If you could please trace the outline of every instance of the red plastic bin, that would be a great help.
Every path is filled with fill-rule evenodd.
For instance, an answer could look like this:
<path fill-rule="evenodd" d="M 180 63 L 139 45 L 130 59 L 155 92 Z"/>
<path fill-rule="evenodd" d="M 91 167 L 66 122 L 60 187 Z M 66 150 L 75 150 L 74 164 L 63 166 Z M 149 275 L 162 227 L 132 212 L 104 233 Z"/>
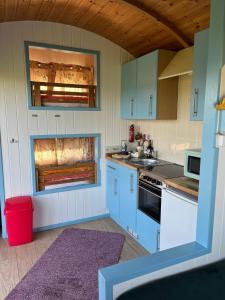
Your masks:
<path fill-rule="evenodd" d="M 33 211 L 32 198 L 29 196 L 20 196 L 18 197 L 14 197 L 6 199 L 4 213 L 6 217 L 6 227 L 8 235 L 8 244 L 11 246 L 21 245 L 27 243 L 32 242 L 32 238 L 33 216 Z"/>

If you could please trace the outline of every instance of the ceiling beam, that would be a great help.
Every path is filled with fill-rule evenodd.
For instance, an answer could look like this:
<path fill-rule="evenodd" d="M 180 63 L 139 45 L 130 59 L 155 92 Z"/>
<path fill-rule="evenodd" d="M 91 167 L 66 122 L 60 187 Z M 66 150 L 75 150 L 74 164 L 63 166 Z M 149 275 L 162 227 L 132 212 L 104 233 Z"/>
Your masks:
<path fill-rule="evenodd" d="M 134 0 L 122 0 L 122 2 L 124 2 L 128 4 L 140 12 L 144 13 L 149 17 L 159 24 L 162 28 L 172 35 L 180 44 L 181 46 L 185 48 L 191 46 L 192 44 L 184 35 L 183 33 L 179 32 L 179 31 L 173 24 L 163 17 L 156 12 L 152 9 L 148 7 L 144 4 L 138 1 Z"/>

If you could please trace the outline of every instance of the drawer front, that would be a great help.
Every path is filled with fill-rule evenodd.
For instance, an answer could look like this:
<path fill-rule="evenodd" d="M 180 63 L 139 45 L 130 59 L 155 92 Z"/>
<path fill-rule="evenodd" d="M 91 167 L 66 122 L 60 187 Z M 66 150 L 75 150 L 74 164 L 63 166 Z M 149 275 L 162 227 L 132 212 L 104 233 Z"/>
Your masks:
<path fill-rule="evenodd" d="M 108 160 L 107 159 L 106 167 L 106 171 L 110 171 L 116 173 L 118 173 L 120 169 L 120 165 L 118 163 Z"/>

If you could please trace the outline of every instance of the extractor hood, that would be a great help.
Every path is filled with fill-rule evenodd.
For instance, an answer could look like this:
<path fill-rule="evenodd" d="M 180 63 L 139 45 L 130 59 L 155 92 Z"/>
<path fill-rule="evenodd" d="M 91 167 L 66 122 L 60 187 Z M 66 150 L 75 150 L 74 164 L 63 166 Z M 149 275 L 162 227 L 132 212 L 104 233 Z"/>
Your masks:
<path fill-rule="evenodd" d="M 179 51 L 177 53 L 167 66 L 160 75 L 159 78 L 159 80 L 165 79 L 173 77 L 176 77 L 181 75 L 190 74 L 192 73 L 193 61 L 193 53 L 194 47 L 190 47 Z"/>

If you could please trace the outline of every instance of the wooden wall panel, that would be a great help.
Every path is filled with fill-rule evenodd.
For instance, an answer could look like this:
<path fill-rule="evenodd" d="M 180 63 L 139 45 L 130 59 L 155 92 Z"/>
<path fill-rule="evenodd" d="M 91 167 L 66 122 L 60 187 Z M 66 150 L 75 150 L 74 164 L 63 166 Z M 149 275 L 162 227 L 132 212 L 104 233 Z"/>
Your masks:
<path fill-rule="evenodd" d="M 194 39 L 194 33 L 208 27 L 210 2 L 209 0 L 196 0 L 192 1 L 188 0 L 141 0 L 137 1 L 115 0 L 111 1 L 103 0 L 97 0 L 93 1 L 87 0 L 56 0 L 52 1 L 36 0 L 28 0 L 24 1 L 20 0 L 0 1 L 0 22 L 21 21 L 27 20 L 56 22 L 79 27 L 96 33 L 106 38 L 119 45 L 137 57 L 158 48 L 175 49 L 177 50 L 192 44 Z M 57 35 L 56 41 L 61 39 L 64 29 L 52 31 L 52 38 Z M 66 43 L 70 38 L 67 31 L 66 38 L 62 37 Z M 48 40 L 50 36 L 47 30 L 44 34 Z"/>
<path fill-rule="evenodd" d="M 101 133 L 102 137 L 101 151 L 102 187 L 38 196 L 34 198 L 34 227 L 39 227 L 69 221 L 106 213 L 105 190 L 105 169 L 104 150 L 106 145 L 118 145 L 122 139 L 127 138 L 128 128 L 128 122 L 121 120 L 118 112 L 120 104 L 120 72 L 121 62 L 129 59 L 130 55 L 115 44 L 95 34 L 73 27 L 60 24 L 25 21 L 0 24 L 0 37 L 1 41 L 0 50 L 0 63 L 1 67 L 0 76 L 0 126 L 2 141 L 6 197 L 32 193 L 30 148 L 29 141 L 29 136 L 35 134 L 97 133 Z M 48 111 L 32 111 L 27 108 L 27 96 L 24 51 L 24 40 L 49 43 L 67 46 L 82 47 L 101 51 L 101 104 L 102 110 L 98 112 Z M 10 138 L 15 138 L 19 143 L 10 144 Z M 57 119 L 55 115 L 61 115 Z"/>

